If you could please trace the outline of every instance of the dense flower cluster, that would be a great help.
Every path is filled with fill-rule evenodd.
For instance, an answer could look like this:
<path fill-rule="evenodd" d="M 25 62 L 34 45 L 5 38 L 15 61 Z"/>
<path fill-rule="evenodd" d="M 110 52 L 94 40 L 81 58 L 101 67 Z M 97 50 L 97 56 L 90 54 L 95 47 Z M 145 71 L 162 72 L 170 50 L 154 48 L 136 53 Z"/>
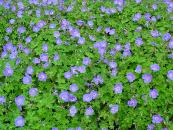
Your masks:
<path fill-rule="evenodd" d="M 98 0 L 89 1 L 85 0 L 74 0 L 70 1 L 60 0 L 21 0 L 17 1 L 9 0 L 0 0 L 0 67 L 0 103 L 1 111 L 0 128 L 3 130 L 24 128 L 32 130 L 36 129 L 69 130 L 111 130 L 120 129 L 124 130 L 131 129 L 147 130 L 162 129 L 162 130 L 173 129 L 172 117 L 173 113 L 172 107 L 173 79 L 173 38 L 172 34 L 173 28 L 173 2 L 169 0 Z"/>

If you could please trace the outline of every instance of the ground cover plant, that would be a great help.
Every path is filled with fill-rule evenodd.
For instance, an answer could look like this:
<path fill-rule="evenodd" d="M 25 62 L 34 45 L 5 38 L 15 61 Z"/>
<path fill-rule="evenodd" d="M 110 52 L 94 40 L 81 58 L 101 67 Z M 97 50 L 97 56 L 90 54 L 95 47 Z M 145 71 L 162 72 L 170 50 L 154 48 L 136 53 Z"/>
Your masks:
<path fill-rule="evenodd" d="M 172 35 L 173 31 L 173 2 L 170 0 L 87 0 L 19 0 L 0 0 L 0 129 L 5 130 L 113 130 L 173 130 L 173 39 Z"/>

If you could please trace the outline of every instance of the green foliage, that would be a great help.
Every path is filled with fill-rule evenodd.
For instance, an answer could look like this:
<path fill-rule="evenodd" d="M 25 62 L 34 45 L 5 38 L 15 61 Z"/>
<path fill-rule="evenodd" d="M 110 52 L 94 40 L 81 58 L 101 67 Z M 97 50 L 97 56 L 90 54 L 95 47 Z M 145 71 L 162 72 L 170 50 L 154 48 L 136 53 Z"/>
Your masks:
<path fill-rule="evenodd" d="M 85 130 L 98 130 L 104 128 L 111 130 L 121 129 L 122 130 L 146 130 L 148 125 L 152 123 L 152 115 L 156 114 L 160 114 L 164 120 L 161 124 L 155 125 L 156 130 L 166 127 L 172 130 L 173 126 L 172 118 L 173 112 L 173 88 L 172 81 L 167 78 L 167 71 L 173 69 L 173 61 L 167 56 L 172 53 L 168 46 L 168 42 L 163 41 L 161 36 L 155 39 L 151 36 L 150 31 L 157 29 L 162 34 L 169 32 L 172 36 L 173 26 L 173 21 L 169 20 L 173 13 L 167 13 L 167 8 L 166 4 L 162 2 L 157 4 L 157 11 L 151 8 L 152 4 L 157 3 L 152 0 L 144 0 L 140 5 L 131 0 L 127 0 L 122 12 L 118 11 L 114 14 L 108 14 L 101 12 L 100 7 L 103 6 L 106 8 L 116 8 L 112 1 L 96 1 L 98 2 L 89 1 L 85 2 L 90 12 L 81 12 L 82 0 L 77 0 L 72 12 L 59 11 L 56 5 L 39 7 L 35 5 L 30 5 L 26 0 L 22 3 L 29 8 L 25 10 L 21 19 L 16 16 L 17 11 L 13 12 L 0 5 L 0 53 L 3 53 L 3 47 L 7 42 L 3 37 L 8 36 L 13 45 L 18 46 L 20 42 L 32 52 L 28 55 L 19 50 L 17 56 L 21 61 L 19 65 L 16 65 L 16 59 L 10 60 L 8 56 L 4 58 L 0 58 L 0 96 L 6 96 L 6 101 L 2 106 L 0 103 L 0 130 L 48 130 L 54 127 L 64 130 L 68 128 L 75 128 L 79 126 Z M 69 35 L 68 31 L 60 30 L 60 37 L 62 41 L 62 45 L 56 45 L 56 39 L 52 34 L 60 28 L 62 19 L 68 20 L 73 27 L 80 29 L 80 35 L 85 38 L 86 42 L 82 45 L 77 44 L 78 39 L 73 38 Z M 97 49 L 93 48 L 96 41 L 102 41 L 104 40 L 108 42 L 107 51 L 103 58 L 117 63 L 118 67 L 118 72 L 116 76 L 111 76 L 111 70 L 108 65 L 103 63 Z M 69 86 L 74 83 L 78 84 L 79 91 L 73 94 L 79 99 L 74 103 L 69 102 L 67 103 L 61 100 L 58 95 L 54 95 L 55 88 L 59 95 L 62 90 L 69 90 Z M 84 57 L 89 57 L 92 63 L 86 67 L 86 73 L 82 73 L 77 75 L 73 75 L 71 79 L 68 80 L 64 78 L 64 73 L 70 70 L 71 66 L 81 66 Z M 123 57 L 121 51 L 114 56 L 110 55 L 110 50 L 115 47 L 115 43 L 119 43 L 123 46 L 130 41 L 132 56 L 128 57 Z M 36 66 L 33 62 L 33 59 L 43 53 L 42 46 L 44 43 L 48 43 L 49 67 L 43 68 L 43 62 Z M 32 84 L 27 85 L 23 84 L 22 80 L 28 66 L 33 66 L 34 72 L 32 76 Z M 88 103 L 83 102 L 82 96 L 92 90 L 98 90 L 98 98 Z M 91 82 L 95 75 L 101 75 L 104 81 L 103 85 L 96 85 L 94 83 L 92 88 L 86 86 L 85 82 Z M 44 20 L 47 24 L 37 33 L 33 32 L 30 22 L 37 24 L 40 20 Z M 22 107 L 22 111 L 19 111 L 14 100 L 19 95 L 26 96 L 25 103 Z M 4 77 L 3 71 L 8 61 L 15 72 L 11 77 Z M 153 16 L 162 16 L 157 22 L 149 22 L 147 26 L 144 14 L 148 12 Z M 15 118 L 21 114 L 25 119 L 25 123 L 24 127 L 16 127 L 14 123 Z M 89 19 L 95 23 L 92 29 L 87 25 L 82 27 L 76 25 L 77 20 L 83 20 L 86 24 Z M 153 77 L 152 83 L 148 84 L 144 83 L 141 76 L 146 73 L 150 73 Z M 121 82 L 123 85 L 123 92 L 120 94 L 115 94 L 113 90 L 115 84 Z M 148 96 L 151 88 L 157 88 L 159 95 L 156 100 Z M 137 98 L 138 104 L 135 108 L 127 106 L 127 101 L 133 97 Z M 115 115 L 110 112 L 109 104 L 119 104 L 119 110 Z M 73 118 L 69 114 L 69 107 L 74 104 L 78 110 L 77 114 Z M 41 72 L 45 72 L 48 77 L 47 82 L 40 82 L 37 75 Z M 134 82 L 129 83 L 125 75 L 130 72 L 134 72 L 136 78 Z M 155 63 L 159 64 L 161 70 L 155 73 L 150 70 L 150 65 Z M 30 96 L 28 90 L 33 87 L 38 88 L 38 95 L 34 97 Z M 91 116 L 85 116 L 85 109 L 91 105 L 95 113 Z M 115 35 L 107 35 L 104 30 L 107 26 L 116 30 Z M 133 15 L 137 13 L 142 13 L 142 18 L 137 22 L 132 21 Z M 139 36 L 143 39 L 143 45 L 139 47 L 136 46 L 135 41 Z M 45 9 L 52 9 L 56 12 L 51 16 L 44 15 Z M 26 32 L 19 36 L 17 29 L 21 26 L 26 27 Z M 142 74 L 135 73 L 135 68 L 139 63 L 142 67 Z M 42 16 L 37 19 L 35 12 L 40 7 Z M 60 58 L 58 61 L 53 61 L 54 53 L 58 53 Z M 6 27 L 12 27 L 13 31 L 10 35 L 6 31 Z M 25 40 L 28 36 L 32 37 L 32 41 L 27 44 Z M 14 26 L 8 23 L 10 19 L 16 19 Z M 55 22 L 56 28 L 50 30 L 49 25 Z M 99 33 L 95 30 L 100 26 L 104 27 Z M 143 27 L 139 33 L 135 31 L 138 26 Z M 95 36 L 95 40 L 91 42 L 89 35 Z M 152 46 L 150 42 L 156 42 L 158 46 Z M 30 15 L 27 15 L 31 9 L 34 12 Z M 64 4 L 68 5 L 73 1 L 69 1 Z M 96 16 L 92 20 L 90 16 Z M 145 94 L 145 100 L 141 97 Z M 64 44 L 69 41 L 69 45 Z M 56 17 L 60 14 L 60 18 Z M 16 5 L 15 1 L 13 4 Z"/>

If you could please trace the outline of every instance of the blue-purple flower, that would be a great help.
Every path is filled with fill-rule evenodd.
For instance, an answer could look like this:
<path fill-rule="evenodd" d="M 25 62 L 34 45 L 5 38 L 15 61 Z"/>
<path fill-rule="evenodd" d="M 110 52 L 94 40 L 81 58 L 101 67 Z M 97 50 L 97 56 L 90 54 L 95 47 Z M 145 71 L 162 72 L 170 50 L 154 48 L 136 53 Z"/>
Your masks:
<path fill-rule="evenodd" d="M 9 54 L 5 51 L 4 50 L 1 54 L 1 58 L 3 58 L 7 56 Z"/>
<path fill-rule="evenodd" d="M 22 107 L 20 106 L 24 105 L 25 99 L 25 97 L 21 95 L 20 95 L 15 98 L 15 102 L 18 107 Z"/>
<path fill-rule="evenodd" d="M 58 128 L 54 127 L 50 130 L 58 130 Z"/>
<path fill-rule="evenodd" d="M 157 8 L 157 4 L 153 4 L 152 7 L 153 10 L 156 10 Z"/>
<path fill-rule="evenodd" d="M 146 18 L 144 19 L 148 22 L 145 23 L 148 23 L 149 20 L 150 22 L 151 18 L 151 14 L 149 13 L 145 13 L 144 17 Z"/>
<path fill-rule="evenodd" d="M 167 33 L 163 35 L 162 38 L 163 41 L 167 41 L 171 38 L 171 34 L 169 33 Z"/>
<path fill-rule="evenodd" d="M 114 0 L 114 4 L 119 6 L 123 6 L 124 2 L 124 0 Z"/>
<path fill-rule="evenodd" d="M 58 130 L 58 128 L 54 127 L 53 126 L 52 130 Z"/>
<path fill-rule="evenodd" d="M 86 71 L 86 66 L 78 66 L 77 70 L 81 73 L 85 73 Z"/>
<path fill-rule="evenodd" d="M 33 26 L 33 32 L 37 32 L 41 30 L 40 29 L 38 26 Z"/>
<path fill-rule="evenodd" d="M 54 31 L 54 37 L 57 38 L 61 35 L 60 34 L 59 31 Z"/>
<path fill-rule="evenodd" d="M 20 57 L 19 59 L 18 57 L 16 60 L 16 65 L 19 65 L 21 61 Z"/>
<path fill-rule="evenodd" d="M 46 81 L 47 77 L 46 73 L 42 72 L 41 71 L 38 75 L 39 82 L 40 81 Z"/>
<path fill-rule="evenodd" d="M 138 26 L 135 31 L 136 32 L 140 32 L 142 29 L 142 27 L 140 26 Z"/>
<path fill-rule="evenodd" d="M 135 0 L 135 2 L 139 4 L 142 0 Z"/>
<path fill-rule="evenodd" d="M 173 80 L 173 70 L 169 70 L 167 73 L 167 75 L 168 79 Z"/>
<path fill-rule="evenodd" d="M 101 130 L 107 130 L 107 128 L 101 128 Z"/>
<path fill-rule="evenodd" d="M 116 76 L 118 71 L 117 70 L 116 68 L 115 68 L 111 70 L 111 74 L 112 76 Z"/>
<path fill-rule="evenodd" d="M 34 58 L 33 61 L 34 64 L 39 64 L 40 63 L 40 59 L 38 58 Z"/>
<path fill-rule="evenodd" d="M 94 114 L 94 109 L 93 111 L 92 107 L 88 107 L 85 112 L 86 117 L 87 116 L 90 116 Z"/>
<path fill-rule="evenodd" d="M 137 65 L 136 70 L 135 68 L 135 72 L 140 74 L 142 71 L 142 66 L 141 65 Z"/>
<path fill-rule="evenodd" d="M 80 37 L 80 33 L 79 30 L 78 30 L 74 28 L 73 28 L 69 30 L 71 36 L 75 38 L 78 37 L 79 38 Z"/>
<path fill-rule="evenodd" d="M 131 46 L 129 42 L 127 42 L 124 46 L 124 50 L 130 50 Z"/>
<path fill-rule="evenodd" d="M 29 95 L 34 97 L 35 96 L 37 95 L 38 91 L 38 89 L 36 88 L 30 88 L 29 91 Z"/>
<path fill-rule="evenodd" d="M 11 65 L 6 65 L 6 67 L 3 71 L 3 75 L 7 77 L 12 76 L 14 71 L 13 70 L 10 66 Z"/>
<path fill-rule="evenodd" d="M 100 42 L 95 42 L 94 47 L 95 48 L 99 49 L 98 50 L 98 54 L 99 53 L 101 57 L 103 57 L 106 51 L 107 43 L 106 41 L 98 41 Z"/>
<path fill-rule="evenodd" d="M 14 24 L 15 23 L 15 19 L 10 19 L 9 22 L 10 24 Z"/>
<path fill-rule="evenodd" d="M 70 114 L 72 117 L 76 115 L 77 111 L 77 108 L 75 106 L 71 106 L 69 109 Z"/>
<path fill-rule="evenodd" d="M 48 44 L 44 44 L 42 45 L 42 49 L 45 53 L 46 52 L 48 51 Z"/>
<path fill-rule="evenodd" d="M 108 33 L 109 33 L 110 29 L 108 26 L 106 29 L 105 27 L 105 32 Z"/>
<path fill-rule="evenodd" d="M 119 106 L 116 104 L 108 106 L 110 107 L 110 112 L 113 114 L 117 113 L 119 109 Z"/>
<path fill-rule="evenodd" d="M 133 82 L 135 79 L 135 75 L 134 74 L 130 72 L 131 73 L 127 73 L 126 75 L 126 79 L 127 78 L 129 82 Z"/>
<path fill-rule="evenodd" d="M 155 16 L 152 16 L 151 19 L 152 22 L 156 22 L 157 20 Z"/>
<path fill-rule="evenodd" d="M 33 39 L 29 36 L 28 36 L 25 41 L 27 42 L 25 43 L 30 43 L 32 40 Z"/>
<path fill-rule="evenodd" d="M 82 130 L 82 128 L 80 127 L 76 127 L 76 129 L 74 130 Z"/>
<path fill-rule="evenodd" d="M 9 42 L 3 46 L 3 50 L 6 51 L 12 51 L 14 47 L 12 43 L 10 42 Z"/>
<path fill-rule="evenodd" d="M 5 36 L 4 39 L 6 41 L 10 40 L 9 39 L 9 36 Z"/>
<path fill-rule="evenodd" d="M 152 46 L 156 46 L 159 45 L 155 42 L 151 42 L 150 43 Z"/>
<path fill-rule="evenodd" d="M 116 44 L 115 47 L 116 51 L 121 51 L 122 49 L 122 45 L 120 44 Z"/>
<path fill-rule="evenodd" d="M 10 34 L 11 32 L 12 34 L 12 29 L 13 28 L 10 27 L 6 28 L 6 32 Z"/>
<path fill-rule="evenodd" d="M 56 26 L 57 25 L 53 23 L 49 25 L 49 29 L 54 29 Z"/>
<path fill-rule="evenodd" d="M 40 18 L 41 14 L 41 10 L 39 9 L 37 9 L 36 12 L 36 17 L 39 18 Z"/>
<path fill-rule="evenodd" d="M 25 75 L 22 80 L 23 84 L 32 84 L 32 77 L 28 75 Z"/>
<path fill-rule="evenodd" d="M 151 31 L 151 33 L 152 37 L 156 38 L 161 34 L 156 30 L 155 30 Z"/>
<path fill-rule="evenodd" d="M 28 74 L 32 75 L 34 71 L 32 66 L 28 66 L 26 71 L 27 73 Z"/>
<path fill-rule="evenodd" d="M 57 37 L 59 38 L 56 38 L 56 43 L 57 45 L 61 45 L 62 43 L 62 42 L 61 38 Z"/>
<path fill-rule="evenodd" d="M 114 85 L 114 89 L 113 89 L 115 94 L 121 94 L 123 89 L 123 87 L 122 83 L 118 83 Z"/>
<path fill-rule="evenodd" d="M 44 62 L 48 62 L 48 54 L 44 54 L 44 53 L 40 55 L 40 60 Z"/>
<path fill-rule="evenodd" d="M 92 95 L 90 94 L 84 94 L 83 97 L 83 101 L 86 102 L 90 102 L 92 99 Z"/>
<path fill-rule="evenodd" d="M 65 71 L 64 76 L 66 79 L 70 79 L 72 77 L 72 73 L 69 71 L 67 72 L 66 73 Z"/>
<path fill-rule="evenodd" d="M 163 122 L 163 118 L 158 114 L 154 115 L 152 117 L 152 123 L 158 124 L 162 122 Z"/>
<path fill-rule="evenodd" d="M 155 128 L 154 124 L 150 124 L 147 126 L 147 130 L 154 130 L 154 126 Z"/>
<path fill-rule="evenodd" d="M 99 32 L 101 31 L 102 27 L 103 26 L 99 26 L 96 31 Z"/>
<path fill-rule="evenodd" d="M 108 27 L 109 28 L 105 28 L 105 32 L 110 35 L 116 34 L 115 33 L 115 29 L 112 29 Z"/>
<path fill-rule="evenodd" d="M 21 34 L 25 32 L 26 30 L 27 29 L 23 26 L 22 26 L 17 29 L 17 30 L 19 34 Z"/>
<path fill-rule="evenodd" d="M 117 63 L 112 61 L 113 62 L 109 62 L 109 65 L 111 69 L 115 69 L 117 67 Z"/>
<path fill-rule="evenodd" d="M 94 24 L 93 21 L 87 21 L 87 25 L 88 24 L 90 28 L 92 28 Z"/>
<path fill-rule="evenodd" d="M 61 22 L 61 27 L 63 30 L 68 29 L 69 25 L 70 27 L 70 22 L 65 19 L 64 18 Z"/>
<path fill-rule="evenodd" d="M 116 50 L 115 48 L 114 48 L 110 50 L 110 54 L 111 56 L 115 56 L 117 51 Z"/>
<path fill-rule="evenodd" d="M 0 104 L 4 104 L 6 102 L 6 98 L 4 96 L 0 96 Z"/>
<path fill-rule="evenodd" d="M 149 95 L 150 97 L 154 99 L 157 98 L 158 94 L 158 91 L 155 89 L 151 89 Z"/>
<path fill-rule="evenodd" d="M 137 105 L 137 100 L 136 99 L 132 99 L 127 102 L 128 106 L 132 107 L 136 107 Z"/>
<path fill-rule="evenodd" d="M 46 24 L 46 22 L 42 20 L 40 20 L 37 24 L 38 28 L 43 28 Z"/>
<path fill-rule="evenodd" d="M 76 102 L 77 100 L 77 99 L 73 94 L 69 94 L 68 97 L 70 102 Z"/>
<path fill-rule="evenodd" d="M 152 75 L 147 73 L 142 75 L 142 79 L 144 80 L 144 83 L 150 83 L 152 80 Z"/>
<path fill-rule="evenodd" d="M 173 49 L 173 40 L 172 38 L 169 42 L 168 47 L 171 49 Z"/>
<path fill-rule="evenodd" d="M 73 9 L 73 5 L 70 5 L 68 6 L 66 11 L 69 12 L 71 12 Z"/>
<path fill-rule="evenodd" d="M 47 68 L 49 66 L 49 62 L 45 62 L 42 66 L 44 67 L 42 68 Z"/>
<path fill-rule="evenodd" d="M 96 85 L 100 84 L 103 84 L 103 79 L 100 75 L 97 75 L 93 78 L 92 83 L 93 81 Z"/>
<path fill-rule="evenodd" d="M 23 48 L 23 52 L 27 55 L 30 54 L 30 50 L 27 48 Z"/>
<path fill-rule="evenodd" d="M 59 98 L 60 96 L 60 100 L 61 98 L 64 102 L 68 102 L 69 100 L 69 95 L 68 91 L 64 90 L 60 93 Z"/>
<path fill-rule="evenodd" d="M 89 35 L 89 38 L 91 41 L 95 41 L 95 36 L 93 35 Z"/>
<path fill-rule="evenodd" d="M 23 117 L 22 116 L 18 116 L 15 120 L 15 126 L 18 127 L 23 127 L 25 125 L 25 121 Z"/>
<path fill-rule="evenodd" d="M 89 65 L 91 63 L 91 59 L 87 57 L 84 57 L 83 60 L 83 64 L 85 65 Z"/>
<path fill-rule="evenodd" d="M 84 21 L 80 20 L 79 20 L 75 23 L 79 26 L 80 26 L 84 25 Z"/>
<path fill-rule="evenodd" d="M 123 52 L 123 57 L 126 57 L 131 56 L 131 51 L 130 50 L 126 50 L 126 48 Z"/>
<path fill-rule="evenodd" d="M 141 46 L 143 43 L 143 42 L 142 38 L 137 38 L 135 41 L 135 42 L 137 46 Z"/>
<path fill-rule="evenodd" d="M 133 22 L 134 20 L 135 22 L 140 20 L 141 18 L 141 14 L 140 13 L 136 13 L 133 18 Z"/>
<path fill-rule="evenodd" d="M 98 96 L 98 92 L 96 90 L 92 90 L 90 93 L 90 96 L 93 98 L 91 99 L 96 99 Z"/>
<path fill-rule="evenodd" d="M 58 61 L 60 58 L 57 52 L 56 54 L 55 52 L 53 60 L 56 61 Z"/>
<path fill-rule="evenodd" d="M 78 44 L 82 44 L 81 45 L 85 43 L 85 38 L 83 37 L 79 37 L 78 42 Z"/>
<path fill-rule="evenodd" d="M 71 92 L 75 92 L 78 91 L 78 87 L 77 84 L 71 84 L 69 88 Z"/>
<path fill-rule="evenodd" d="M 152 64 L 150 67 L 150 69 L 154 72 L 156 72 L 160 70 L 160 66 L 157 64 Z"/>

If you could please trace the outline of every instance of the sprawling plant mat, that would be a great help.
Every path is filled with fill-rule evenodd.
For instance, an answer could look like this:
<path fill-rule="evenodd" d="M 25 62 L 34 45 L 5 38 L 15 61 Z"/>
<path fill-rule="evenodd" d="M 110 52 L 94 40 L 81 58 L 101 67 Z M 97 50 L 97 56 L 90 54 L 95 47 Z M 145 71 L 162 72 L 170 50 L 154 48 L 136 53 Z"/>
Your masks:
<path fill-rule="evenodd" d="M 173 35 L 173 1 L 169 0 L 83 0 L 0 0 L 0 129 L 3 130 L 169 130 L 173 130 Z"/>

